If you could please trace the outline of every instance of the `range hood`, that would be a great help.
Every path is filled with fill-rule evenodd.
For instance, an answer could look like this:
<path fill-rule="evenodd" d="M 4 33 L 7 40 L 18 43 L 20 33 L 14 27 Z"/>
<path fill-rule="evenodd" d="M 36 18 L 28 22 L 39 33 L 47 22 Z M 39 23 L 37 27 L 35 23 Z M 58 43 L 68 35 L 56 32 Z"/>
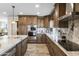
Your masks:
<path fill-rule="evenodd" d="M 68 21 L 68 20 L 72 20 L 79 19 L 79 12 L 72 12 L 71 15 L 66 15 L 59 17 L 59 20 Z"/>

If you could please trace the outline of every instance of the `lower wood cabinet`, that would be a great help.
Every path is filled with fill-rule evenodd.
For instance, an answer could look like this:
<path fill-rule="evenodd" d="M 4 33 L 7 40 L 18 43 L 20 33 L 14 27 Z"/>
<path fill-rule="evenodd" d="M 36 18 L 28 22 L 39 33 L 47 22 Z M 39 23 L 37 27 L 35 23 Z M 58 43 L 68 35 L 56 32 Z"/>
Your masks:
<path fill-rule="evenodd" d="M 3 54 L 1 55 L 4 56 L 24 56 L 25 52 L 26 54 L 27 46 L 27 39 L 25 39 L 20 42 L 15 46 L 11 49 Z"/>
<path fill-rule="evenodd" d="M 58 46 L 53 43 L 52 42 L 52 46 L 54 53 L 54 55 L 59 56 L 66 56 L 66 55 Z"/>
<path fill-rule="evenodd" d="M 23 41 L 16 45 L 16 54 L 14 55 L 19 56 L 23 56 L 25 53 L 27 49 L 27 40 L 25 38 Z"/>
<path fill-rule="evenodd" d="M 43 44 L 44 42 L 44 45 L 46 41 L 45 36 L 44 34 L 37 34 L 35 37 L 37 38 L 34 38 L 34 36 L 29 36 L 28 39 L 28 43 L 38 43 L 36 44 L 40 43 L 38 44 L 42 43 Z"/>
<path fill-rule="evenodd" d="M 38 35 L 37 36 L 37 42 L 39 43 L 46 44 L 46 35 L 44 34 L 40 34 Z"/>
<path fill-rule="evenodd" d="M 26 43 L 28 41 L 24 40 L 22 42 L 22 49 L 21 53 L 22 51 L 21 55 L 23 56 L 25 54 L 27 46 Z"/>
<path fill-rule="evenodd" d="M 37 39 L 36 36 L 28 36 L 28 43 L 37 43 Z"/>
<path fill-rule="evenodd" d="M 14 55 L 18 56 L 21 56 L 21 41 L 20 43 L 16 45 L 16 54 Z"/>
<path fill-rule="evenodd" d="M 66 54 L 54 43 L 50 38 L 46 36 L 46 42 L 49 52 L 51 56 L 66 56 Z"/>
<path fill-rule="evenodd" d="M 41 39 L 42 43 L 46 44 L 44 43 L 46 43 L 46 38 L 44 37 L 46 37 L 43 33 L 42 36 L 42 41 Z"/>

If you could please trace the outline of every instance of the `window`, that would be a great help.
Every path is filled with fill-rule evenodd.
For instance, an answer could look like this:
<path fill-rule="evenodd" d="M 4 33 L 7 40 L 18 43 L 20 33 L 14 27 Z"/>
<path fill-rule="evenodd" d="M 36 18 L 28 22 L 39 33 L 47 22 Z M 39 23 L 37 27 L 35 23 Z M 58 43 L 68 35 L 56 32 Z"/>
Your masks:
<path fill-rule="evenodd" d="M 7 35 L 8 30 L 7 32 L 7 26 L 8 22 L 6 17 L 1 17 L 0 20 L 0 35 Z"/>

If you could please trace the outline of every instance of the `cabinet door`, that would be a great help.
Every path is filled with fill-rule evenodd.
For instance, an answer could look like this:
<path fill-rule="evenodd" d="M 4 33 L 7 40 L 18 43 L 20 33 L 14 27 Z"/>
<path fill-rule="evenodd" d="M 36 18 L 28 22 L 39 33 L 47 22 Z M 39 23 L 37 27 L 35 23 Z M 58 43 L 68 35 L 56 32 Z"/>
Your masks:
<path fill-rule="evenodd" d="M 24 18 L 23 16 L 21 23 L 22 21 L 22 25 L 27 25 L 28 23 L 27 18 L 28 20 L 28 18 L 24 16 Z"/>
<path fill-rule="evenodd" d="M 66 56 L 66 55 L 58 46 L 53 43 L 52 42 L 52 46 L 54 53 L 55 56 Z"/>
<path fill-rule="evenodd" d="M 47 45 L 49 52 L 51 56 L 66 56 L 66 54 L 56 45 L 53 41 L 52 42 L 50 38 L 46 37 L 47 39 Z"/>
<path fill-rule="evenodd" d="M 49 41 L 49 43 L 50 47 L 49 45 L 50 50 L 49 51 L 51 56 L 55 56 L 54 48 L 51 41 Z"/>
<path fill-rule="evenodd" d="M 49 26 L 49 19 L 50 18 L 46 17 L 44 19 L 44 27 L 48 28 Z"/>
<path fill-rule="evenodd" d="M 48 41 L 47 44 L 49 52 L 51 56 L 54 56 L 54 52 L 52 47 L 52 43 L 48 37 L 47 40 Z"/>
<path fill-rule="evenodd" d="M 32 21 L 33 25 L 35 25 L 37 24 L 37 17 L 33 17 L 33 23 Z"/>
<path fill-rule="evenodd" d="M 19 43 L 16 47 L 16 54 L 15 55 L 17 56 L 21 56 L 21 43 Z"/>
<path fill-rule="evenodd" d="M 42 42 L 42 43 L 46 43 L 46 39 L 44 34 L 42 34 L 42 40 L 41 38 Z"/>
<path fill-rule="evenodd" d="M 22 56 L 25 54 L 26 50 L 26 39 L 22 41 Z"/>

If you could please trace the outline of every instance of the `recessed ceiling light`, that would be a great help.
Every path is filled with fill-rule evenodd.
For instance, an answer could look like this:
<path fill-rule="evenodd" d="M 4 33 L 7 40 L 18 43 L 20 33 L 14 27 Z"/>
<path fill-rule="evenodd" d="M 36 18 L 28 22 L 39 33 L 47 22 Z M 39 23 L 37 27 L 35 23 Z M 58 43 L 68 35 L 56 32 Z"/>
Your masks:
<path fill-rule="evenodd" d="M 23 12 L 19 12 L 20 15 L 23 15 Z"/>
<path fill-rule="evenodd" d="M 39 4 L 36 4 L 35 7 L 38 8 L 39 8 Z"/>
<path fill-rule="evenodd" d="M 8 12 L 3 12 L 4 15 L 8 14 L 6 13 Z"/>
<path fill-rule="evenodd" d="M 37 15 L 41 14 L 39 13 L 41 12 L 37 12 Z"/>

